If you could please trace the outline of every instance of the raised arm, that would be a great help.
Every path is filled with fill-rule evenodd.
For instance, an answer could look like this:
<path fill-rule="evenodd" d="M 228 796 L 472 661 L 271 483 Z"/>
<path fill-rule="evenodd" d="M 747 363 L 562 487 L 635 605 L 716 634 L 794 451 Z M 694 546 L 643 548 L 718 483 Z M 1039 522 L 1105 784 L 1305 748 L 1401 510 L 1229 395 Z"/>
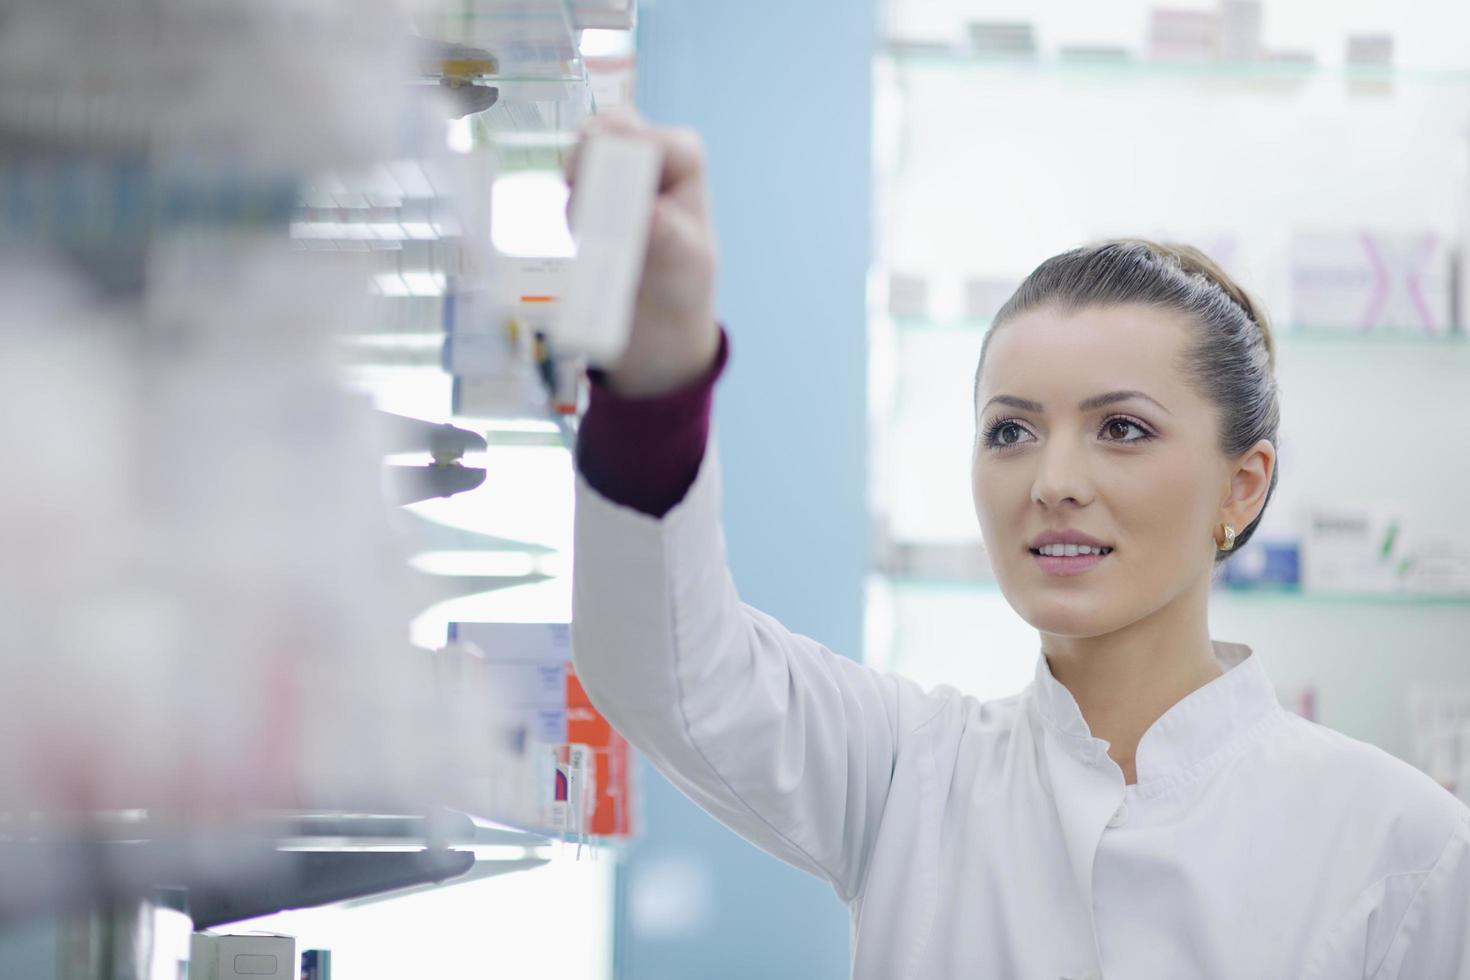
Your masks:
<path fill-rule="evenodd" d="M 647 130 L 639 121 L 622 120 L 618 126 L 666 144 L 665 170 L 629 353 L 613 370 L 593 373 L 592 399 L 579 436 L 574 552 L 573 651 L 578 676 L 595 706 L 680 790 L 731 829 L 775 856 L 827 880 L 846 901 L 860 891 L 905 731 L 934 713 L 934 704 L 914 684 L 857 664 L 739 600 L 728 566 L 721 514 L 720 463 L 709 415 L 713 389 L 729 358 L 729 337 L 715 324 L 709 295 L 690 285 L 712 280 L 712 255 L 697 144 L 687 136 Z M 686 249 L 693 269 L 683 267 L 679 250 Z"/>

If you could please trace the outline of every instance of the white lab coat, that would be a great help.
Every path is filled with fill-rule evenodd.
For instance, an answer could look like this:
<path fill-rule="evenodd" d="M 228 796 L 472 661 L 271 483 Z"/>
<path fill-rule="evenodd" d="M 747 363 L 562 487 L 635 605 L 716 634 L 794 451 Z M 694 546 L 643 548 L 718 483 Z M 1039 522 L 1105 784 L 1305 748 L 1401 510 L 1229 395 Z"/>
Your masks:
<path fill-rule="evenodd" d="M 844 658 L 739 600 L 725 559 L 718 447 L 712 436 L 696 479 L 684 499 L 660 520 L 612 502 L 576 475 L 573 648 L 576 669 L 593 703 L 678 788 L 732 830 L 773 855 L 826 880 L 851 910 L 851 975 L 857 980 L 1226 978 L 1272 980 L 1470 978 L 1470 810 L 1417 769 L 1379 750 L 1281 709 L 1260 662 L 1244 644 L 1214 643 L 1226 673 L 1183 699 L 1153 725 L 1137 749 L 1138 784 L 1130 786 L 1039 653 L 1035 680 L 1016 696 L 983 703 L 944 685 L 931 690 Z"/>

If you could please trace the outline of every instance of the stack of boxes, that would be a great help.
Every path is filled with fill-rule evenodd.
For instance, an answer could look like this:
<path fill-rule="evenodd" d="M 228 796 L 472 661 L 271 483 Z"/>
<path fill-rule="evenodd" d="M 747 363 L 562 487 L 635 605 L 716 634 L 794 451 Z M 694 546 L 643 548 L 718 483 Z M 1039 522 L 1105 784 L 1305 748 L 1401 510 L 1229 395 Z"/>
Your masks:
<path fill-rule="evenodd" d="M 590 702 L 574 671 L 569 623 L 458 623 L 450 625 L 450 641 L 475 648 L 483 657 L 492 682 L 524 734 L 527 751 L 536 770 L 537 828 L 574 836 L 625 838 L 632 836 L 631 758 L 628 744 Z"/>

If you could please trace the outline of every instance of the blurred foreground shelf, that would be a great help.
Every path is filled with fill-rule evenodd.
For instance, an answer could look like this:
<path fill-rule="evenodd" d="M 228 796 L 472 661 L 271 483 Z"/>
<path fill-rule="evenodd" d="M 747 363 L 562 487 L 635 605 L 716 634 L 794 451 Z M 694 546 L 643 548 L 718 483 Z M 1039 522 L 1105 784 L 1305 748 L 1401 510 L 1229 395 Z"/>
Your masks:
<path fill-rule="evenodd" d="M 0 822 L 0 919 L 68 913 L 170 893 L 177 895 L 199 930 L 283 911 L 339 903 L 364 904 L 455 881 L 467 881 L 536 868 L 550 863 L 553 838 L 443 809 L 421 814 L 368 814 L 311 812 L 266 814 L 249 823 L 216 830 L 160 823 L 139 812 L 102 815 L 60 830 L 55 820 L 14 817 Z"/>

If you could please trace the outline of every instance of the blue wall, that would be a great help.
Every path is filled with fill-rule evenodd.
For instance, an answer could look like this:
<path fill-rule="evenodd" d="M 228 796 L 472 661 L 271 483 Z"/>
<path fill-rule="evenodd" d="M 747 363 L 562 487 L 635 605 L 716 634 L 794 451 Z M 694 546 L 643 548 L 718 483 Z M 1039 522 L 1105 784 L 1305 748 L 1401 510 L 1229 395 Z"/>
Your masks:
<path fill-rule="evenodd" d="M 638 35 L 638 106 L 657 124 L 693 126 L 706 141 L 721 265 L 717 308 L 731 336 L 731 362 L 717 394 L 716 419 L 725 477 L 725 524 L 733 573 L 743 599 L 844 655 L 860 659 L 862 647 L 862 577 L 868 565 L 865 280 L 870 251 L 871 62 L 875 16 L 869 4 L 819 0 L 787 4 L 764 0 L 641 0 Z M 767 856 L 714 822 L 644 763 L 641 773 L 646 831 L 619 876 L 618 980 L 789 978 L 836 980 L 848 976 L 848 913 L 829 886 Z M 696 877 L 707 900 L 708 914 L 650 935 L 627 899 L 641 887 Z"/>

